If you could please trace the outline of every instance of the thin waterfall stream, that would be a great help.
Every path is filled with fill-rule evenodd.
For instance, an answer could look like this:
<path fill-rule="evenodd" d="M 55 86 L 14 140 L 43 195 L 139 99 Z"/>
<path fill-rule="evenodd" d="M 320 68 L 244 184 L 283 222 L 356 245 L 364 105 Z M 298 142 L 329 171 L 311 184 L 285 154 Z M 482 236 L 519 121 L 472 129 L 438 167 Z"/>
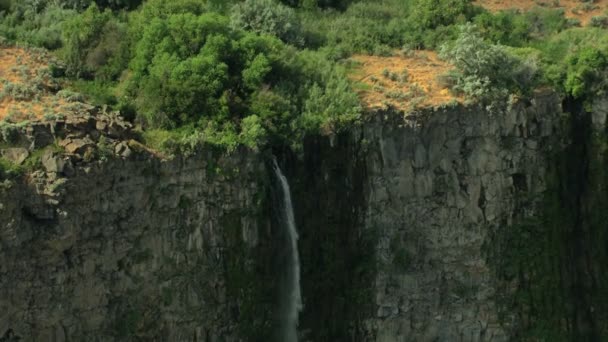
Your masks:
<path fill-rule="evenodd" d="M 282 207 L 282 223 L 287 233 L 287 238 L 288 263 L 286 271 L 286 278 L 284 295 L 281 299 L 281 310 L 282 324 L 280 333 L 282 342 L 298 342 L 298 337 L 297 330 L 300 310 L 302 310 L 302 303 L 300 283 L 300 264 L 298 248 L 298 233 L 296 227 L 289 184 L 277 163 L 276 159 L 273 158 L 273 168 L 280 185 L 283 204 Z"/>

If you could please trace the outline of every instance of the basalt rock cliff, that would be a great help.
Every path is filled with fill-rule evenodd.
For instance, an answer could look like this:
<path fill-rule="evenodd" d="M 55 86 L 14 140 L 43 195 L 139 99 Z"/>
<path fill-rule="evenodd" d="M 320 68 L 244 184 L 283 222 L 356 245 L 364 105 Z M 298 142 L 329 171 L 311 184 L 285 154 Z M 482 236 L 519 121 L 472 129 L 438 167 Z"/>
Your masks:
<path fill-rule="evenodd" d="M 387 110 L 370 113 L 364 125 L 333 136 L 307 136 L 299 153 L 280 147 L 260 152 L 241 149 L 229 154 L 205 146 L 194 154 L 166 158 L 138 143 L 129 125 L 106 113 L 60 122 L 33 124 L 16 132 L 11 147 L 3 147 L 3 154 L 19 164 L 37 154 L 43 167 L 4 181 L 0 189 L 0 341 L 269 341 L 275 336 L 278 274 L 284 265 L 280 252 L 284 237 L 276 216 L 276 186 L 269 160 L 274 153 L 290 182 L 298 230 L 304 307 L 299 326 L 301 341 L 502 341 L 554 337 L 558 340 L 598 340 L 606 336 L 606 215 L 606 107 L 601 100 L 588 107 L 544 91 L 498 115 L 476 106 L 454 106 L 405 114 Z"/>

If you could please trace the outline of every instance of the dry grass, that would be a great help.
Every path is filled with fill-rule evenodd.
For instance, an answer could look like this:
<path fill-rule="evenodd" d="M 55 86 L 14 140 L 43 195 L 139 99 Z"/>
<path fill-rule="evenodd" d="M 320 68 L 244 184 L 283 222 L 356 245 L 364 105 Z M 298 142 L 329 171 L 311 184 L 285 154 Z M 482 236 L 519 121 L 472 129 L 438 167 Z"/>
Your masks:
<path fill-rule="evenodd" d="M 563 8 L 566 17 L 580 20 L 582 25 L 587 25 L 592 17 L 604 14 L 608 6 L 608 0 L 596 0 L 587 8 L 585 8 L 584 3 L 579 0 L 475 0 L 474 4 L 484 7 L 491 11 L 498 11 L 510 9 L 519 9 L 525 11 L 537 7 L 551 8 L 555 9 L 559 8 Z"/>
<path fill-rule="evenodd" d="M 0 120 L 15 122 L 41 119 L 46 116 L 67 115 L 79 107 L 55 94 L 59 86 L 51 76 L 48 68 L 51 57 L 44 52 L 27 50 L 22 48 L 10 47 L 0 47 Z"/>
<path fill-rule="evenodd" d="M 455 102 L 464 102 L 463 98 L 454 96 L 447 87 L 439 82 L 438 78 L 451 70 L 452 66 L 439 59 L 434 51 L 413 51 L 399 56 L 385 57 L 362 55 L 356 55 L 351 58 L 355 65 L 350 75 L 364 104 L 368 109 L 383 108 L 389 105 L 404 111 L 422 107 L 436 107 Z"/>

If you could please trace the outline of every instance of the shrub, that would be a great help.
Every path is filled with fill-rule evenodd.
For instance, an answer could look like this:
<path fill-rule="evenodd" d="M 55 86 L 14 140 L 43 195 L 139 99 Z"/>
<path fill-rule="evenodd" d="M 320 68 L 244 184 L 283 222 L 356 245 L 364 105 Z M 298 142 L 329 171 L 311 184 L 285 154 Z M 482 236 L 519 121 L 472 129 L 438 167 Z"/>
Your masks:
<path fill-rule="evenodd" d="M 525 63 L 509 53 L 504 47 L 486 42 L 481 36 L 474 25 L 468 24 L 462 26 L 459 38 L 452 43 L 442 46 L 440 53 L 441 57 L 450 61 L 457 69 L 455 90 L 463 93 L 470 97 L 492 103 L 500 99 L 504 99 L 509 92 L 525 92 L 536 75 L 536 69 L 532 63 Z"/>
<path fill-rule="evenodd" d="M 103 34 L 103 30 L 106 24 L 111 19 L 111 13 L 108 9 L 102 13 L 94 3 L 88 9 L 81 14 L 74 17 L 64 23 L 62 33 L 64 45 L 62 55 L 67 67 L 66 71 L 70 75 L 78 77 L 91 70 L 87 69 L 86 64 L 87 55 Z"/>
<path fill-rule="evenodd" d="M 15 142 L 18 138 L 19 133 L 19 129 L 20 128 L 15 125 L 5 121 L 0 121 L 0 142 L 2 141 L 10 144 Z"/>
<path fill-rule="evenodd" d="M 74 16 L 76 12 L 57 4 L 42 2 L 37 2 L 41 5 L 25 2 L 13 2 L 9 12 L 5 15 L 0 15 L 0 35 L 5 37 L 10 40 L 23 42 L 53 50 L 62 47 L 61 35 L 63 22 Z"/>
<path fill-rule="evenodd" d="M 404 38 L 409 35 L 405 19 L 407 15 L 407 2 L 391 0 L 379 2 L 355 2 L 343 13 L 332 11 L 312 11 L 301 15 L 303 24 L 308 37 L 313 36 L 315 40 L 307 39 L 308 44 L 324 44 L 327 49 L 332 49 L 339 52 L 340 57 L 345 57 L 344 50 L 348 53 L 355 52 L 363 52 L 385 56 L 392 54 L 394 49 L 403 46 Z"/>
<path fill-rule="evenodd" d="M 97 80 L 90 81 L 84 80 L 75 80 L 70 83 L 70 90 L 63 90 L 58 93 L 59 96 L 71 102 L 83 102 L 84 99 L 88 100 L 91 104 L 99 106 L 106 105 L 113 105 L 117 104 L 117 99 L 110 84 Z"/>
<path fill-rule="evenodd" d="M 57 96 L 70 102 L 84 102 L 85 99 L 83 95 L 79 93 L 71 91 L 71 90 L 64 89 L 57 92 Z"/>
<path fill-rule="evenodd" d="M 163 20 L 155 19 L 145 29 L 143 38 L 138 43 L 135 56 L 131 63 L 134 73 L 131 86 L 136 90 L 137 105 L 141 113 L 157 126 L 167 125 L 171 122 L 178 125 L 195 120 L 203 115 L 211 117 L 227 111 L 227 103 L 230 99 L 229 93 L 224 93 L 230 86 L 229 64 L 240 53 L 235 51 L 230 31 L 224 18 L 211 14 L 196 16 L 189 14 L 177 14 Z"/>
<path fill-rule="evenodd" d="M 267 137 L 267 133 L 264 127 L 261 119 L 256 115 L 251 115 L 244 118 L 241 123 L 241 132 L 239 138 L 241 143 L 255 150 L 259 146 L 263 146 L 266 142 Z"/>
<path fill-rule="evenodd" d="M 234 6 L 231 12 L 231 24 L 234 28 L 246 30 L 261 34 L 267 34 L 275 36 L 287 43 L 298 45 L 303 45 L 303 38 L 301 32 L 300 25 L 293 9 L 283 5 L 274 0 L 247 0 Z"/>
<path fill-rule="evenodd" d="M 130 41 L 128 37 L 128 29 L 126 23 L 122 23 L 115 19 L 111 19 L 106 22 L 101 30 L 102 34 L 97 41 L 91 43 L 84 59 L 84 65 L 87 71 L 93 72 L 96 78 L 103 81 L 109 81 L 116 80 L 127 67 L 130 57 Z"/>
<path fill-rule="evenodd" d="M 502 11 L 494 14 L 490 12 L 485 12 L 475 17 L 474 22 L 479 29 L 483 36 L 495 43 L 499 43 L 514 46 L 521 46 L 530 40 L 531 27 L 525 17 L 514 10 L 509 11 Z"/>
<path fill-rule="evenodd" d="M 41 93 L 41 89 L 37 85 L 33 84 L 29 84 L 13 83 L 9 81 L 4 81 L 3 88 L 0 94 L 0 99 L 5 97 L 9 97 L 15 100 L 20 101 L 25 101 L 33 99 L 38 99 Z"/>
<path fill-rule="evenodd" d="M 359 100 L 356 94 L 350 89 L 350 85 L 346 79 L 334 76 L 329 81 L 325 89 L 316 84 L 310 88 L 307 100 L 305 102 L 303 115 L 304 127 L 317 132 L 320 128 L 326 130 L 336 133 L 360 119 L 361 111 Z"/>
<path fill-rule="evenodd" d="M 406 100 L 410 98 L 410 96 L 402 91 L 398 90 L 393 90 L 386 93 L 386 97 L 388 98 L 397 100 L 402 101 Z"/>
<path fill-rule="evenodd" d="M 606 80 L 608 63 L 608 57 L 606 53 L 594 47 L 586 47 L 580 51 L 572 54 L 566 59 L 567 70 L 567 74 L 565 82 L 565 87 L 566 91 L 576 98 L 580 98 L 586 95 L 592 96 L 599 90 L 603 89 L 607 84 Z"/>
<path fill-rule="evenodd" d="M 595 16 L 591 18 L 589 25 L 594 27 L 607 28 L 608 28 L 608 16 L 606 15 L 602 15 L 600 16 Z"/>
<path fill-rule="evenodd" d="M 306 51 L 300 52 L 269 35 L 260 35 L 235 28 L 226 17 L 213 13 L 196 14 L 188 13 L 166 14 L 153 19 L 143 27 L 139 41 L 135 43 L 134 56 L 129 65 L 131 73 L 126 89 L 128 97 L 133 99 L 138 112 L 147 127 L 173 129 L 181 127 L 196 127 L 202 131 L 184 134 L 184 138 L 176 140 L 176 145 L 184 145 L 188 151 L 198 142 L 205 141 L 232 149 L 241 143 L 253 148 L 269 141 L 292 141 L 303 129 L 299 116 L 314 97 L 323 102 L 323 111 L 315 112 L 315 127 L 338 126 L 335 122 L 349 120 L 353 108 L 358 106 L 358 99 L 349 86 L 344 74 L 335 70 L 334 64 L 328 61 L 322 53 Z"/>
<path fill-rule="evenodd" d="M 460 17 L 469 17 L 472 15 L 473 11 L 470 0 L 414 0 L 412 6 L 410 19 L 417 27 L 424 28 L 435 28 L 441 26 L 447 26 L 457 22 Z"/>
<path fill-rule="evenodd" d="M 17 178 L 18 176 L 22 174 L 23 170 L 18 166 L 8 160 L 4 158 L 0 157 L 0 180 L 11 179 Z"/>

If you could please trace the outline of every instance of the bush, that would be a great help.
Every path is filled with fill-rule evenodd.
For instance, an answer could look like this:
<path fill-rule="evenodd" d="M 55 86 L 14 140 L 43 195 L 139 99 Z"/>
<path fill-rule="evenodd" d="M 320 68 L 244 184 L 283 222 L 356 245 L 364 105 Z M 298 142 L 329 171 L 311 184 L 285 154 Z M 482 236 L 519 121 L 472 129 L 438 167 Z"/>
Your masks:
<path fill-rule="evenodd" d="M 594 27 L 607 28 L 608 28 L 608 15 L 603 15 L 599 16 L 595 16 L 591 18 L 589 25 Z"/>
<path fill-rule="evenodd" d="M 14 143 L 18 138 L 19 132 L 19 127 L 15 125 L 5 121 L 0 121 L 0 142 L 4 142 L 10 144 Z"/>
<path fill-rule="evenodd" d="M 84 102 L 83 99 L 85 99 L 94 105 L 98 106 L 107 105 L 111 106 L 117 104 L 117 99 L 113 92 L 112 86 L 111 85 L 98 80 L 89 81 L 85 80 L 76 80 L 70 83 L 70 90 L 62 90 L 57 94 L 70 102 Z"/>
<path fill-rule="evenodd" d="M 137 44 L 135 56 L 131 63 L 133 70 L 132 88 L 135 88 L 138 108 L 155 126 L 164 125 L 172 122 L 178 125 L 194 121 L 202 116 L 212 117 L 228 110 L 226 106 L 231 94 L 223 92 L 230 87 L 229 64 L 238 62 L 229 59 L 238 57 L 240 52 L 234 51 L 233 38 L 226 19 L 214 14 L 207 14 L 198 17 L 190 14 L 178 14 L 169 17 L 165 20 L 155 19 L 146 27 L 142 40 Z"/>
<path fill-rule="evenodd" d="M 504 47 L 486 42 L 481 36 L 474 25 L 468 24 L 462 26 L 459 38 L 455 41 L 441 47 L 440 56 L 450 61 L 457 69 L 455 90 L 461 92 L 470 97 L 484 101 L 488 104 L 492 104 L 502 98 L 504 100 L 509 93 L 516 92 L 526 92 L 537 74 L 533 63 L 526 63 L 509 53 Z"/>
<path fill-rule="evenodd" d="M 59 91 L 56 95 L 61 98 L 69 102 L 84 102 L 85 100 L 84 96 L 82 94 L 65 89 Z"/>
<path fill-rule="evenodd" d="M 3 83 L 3 87 L 0 93 L 0 100 L 6 97 L 11 98 L 18 101 L 28 101 L 34 99 L 38 99 L 41 94 L 41 89 L 35 84 L 28 84 L 14 83 L 5 80 Z"/>
<path fill-rule="evenodd" d="M 309 91 L 308 97 L 304 104 L 303 121 L 304 127 L 313 132 L 317 132 L 320 129 L 332 132 L 337 133 L 356 122 L 360 119 L 361 111 L 360 103 L 356 94 L 350 89 L 350 85 L 345 79 L 333 76 L 329 81 L 325 89 L 316 84 L 311 87 Z"/>
<path fill-rule="evenodd" d="M 499 43 L 514 46 L 521 46 L 528 42 L 531 38 L 530 36 L 531 28 L 525 17 L 514 10 L 509 11 L 502 11 L 494 14 L 490 12 L 485 12 L 475 17 L 474 22 L 479 29 L 483 36 L 495 43 Z"/>
<path fill-rule="evenodd" d="M 572 54 L 566 59 L 567 70 L 567 74 L 565 82 L 565 87 L 566 91 L 576 98 L 580 98 L 586 96 L 594 96 L 600 90 L 607 86 L 606 78 L 608 75 L 607 66 L 608 68 L 608 57 L 605 51 L 601 51 L 594 47 L 586 47 L 580 51 Z"/>
<path fill-rule="evenodd" d="M 105 81 L 110 81 L 118 79 L 122 72 L 127 68 L 130 57 L 130 41 L 128 37 L 128 29 L 126 24 L 115 19 L 110 19 L 104 25 L 101 31 L 103 32 L 99 39 L 91 44 L 84 59 L 84 65 L 87 71 L 94 73 L 96 78 Z"/>
<path fill-rule="evenodd" d="M 49 4 L 45 6 L 37 6 L 23 2 L 15 2 L 11 5 L 10 12 L 4 15 L 0 14 L 0 35 L 5 37 L 10 40 L 23 42 L 53 50 L 62 47 L 61 35 L 63 22 L 77 14 L 74 11 L 55 4 Z"/>
<path fill-rule="evenodd" d="M 234 6 L 231 12 L 231 24 L 233 28 L 251 31 L 260 34 L 267 34 L 275 36 L 287 43 L 295 45 L 303 45 L 303 38 L 301 32 L 300 25 L 293 9 L 283 5 L 274 0 L 247 0 Z"/>
<path fill-rule="evenodd" d="M 260 118 L 256 115 L 251 115 L 243 119 L 241 123 L 241 127 L 240 140 L 242 144 L 251 148 L 255 149 L 259 146 L 263 146 L 266 142 L 267 138 L 267 133 Z"/>
<path fill-rule="evenodd" d="M 414 0 L 412 5 L 411 14 L 411 19 L 417 27 L 428 29 L 429 28 L 435 28 L 441 26 L 447 26 L 456 23 L 461 18 L 466 18 L 471 16 L 473 12 L 470 0 Z"/>
<path fill-rule="evenodd" d="M 70 75 L 78 77 L 89 71 L 86 67 L 86 59 L 89 52 L 102 36 L 104 27 L 111 17 L 111 11 L 101 12 L 95 4 L 92 4 L 85 12 L 72 18 L 64 23 L 63 28 L 63 35 L 64 46 L 62 55 L 67 67 L 66 72 Z"/>
<path fill-rule="evenodd" d="M 0 182 L 1 180 L 10 179 L 14 179 L 16 178 L 23 173 L 23 169 L 18 166 L 14 164 L 10 161 L 5 159 L 5 158 L 0 157 Z"/>

